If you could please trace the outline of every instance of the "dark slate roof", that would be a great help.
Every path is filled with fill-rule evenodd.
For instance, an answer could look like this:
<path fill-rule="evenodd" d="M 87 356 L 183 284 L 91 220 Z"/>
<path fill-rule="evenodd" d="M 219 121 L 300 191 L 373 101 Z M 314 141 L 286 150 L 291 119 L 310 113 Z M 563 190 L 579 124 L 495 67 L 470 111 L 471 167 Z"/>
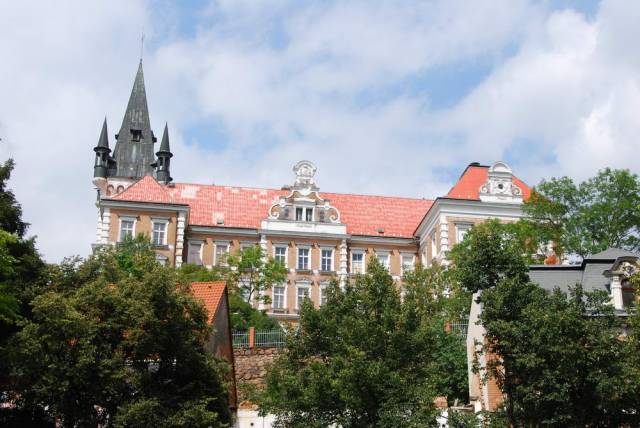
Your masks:
<path fill-rule="evenodd" d="M 106 117 L 105 117 L 100 135 L 99 140 L 97 147 L 105 148 L 109 149 L 108 137 L 107 126 L 107 122 Z"/>
<path fill-rule="evenodd" d="M 167 123 L 165 123 L 165 127 L 163 133 L 160 146 L 158 153 L 170 153 L 170 148 L 168 132 L 168 127 Z"/>
<path fill-rule="evenodd" d="M 142 60 L 140 62 L 120 131 L 116 136 L 117 141 L 114 152 L 114 156 L 117 165 L 116 176 L 139 178 L 154 173 L 151 165 L 154 161 L 154 144 L 156 139 L 151 129 L 143 73 Z"/>
<path fill-rule="evenodd" d="M 611 248 L 604 251 L 585 258 L 580 265 L 533 265 L 529 267 L 529 278 L 535 283 L 548 290 L 558 288 L 566 292 L 572 287 L 579 283 L 582 284 L 584 290 L 589 291 L 600 290 L 609 291 L 610 280 L 604 274 L 605 271 L 611 269 L 616 260 L 621 257 L 640 257 L 640 255 L 635 253 L 619 249 Z"/>
<path fill-rule="evenodd" d="M 610 248 L 603 251 L 586 257 L 585 260 L 614 260 L 620 257 L 639 257 L 640 255 L 636 253 L 629 251 L 621 249 L 615 248 Z"/>

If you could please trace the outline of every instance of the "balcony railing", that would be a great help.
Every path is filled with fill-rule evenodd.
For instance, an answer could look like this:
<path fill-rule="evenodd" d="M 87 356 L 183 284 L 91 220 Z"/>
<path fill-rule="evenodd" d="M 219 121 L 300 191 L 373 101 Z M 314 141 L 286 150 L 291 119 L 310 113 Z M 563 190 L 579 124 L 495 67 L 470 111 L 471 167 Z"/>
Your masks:
<path fill-rule="evenodd" d="M 283 329 L 265 330 L 255 330 L 252 326 L 249 330 L 243 331 L 232 331 L 233 341 L 233 347 L 241 349 L 246 348 L 280 348 L 285 346 L 286 342 L 286 333 Z"/>

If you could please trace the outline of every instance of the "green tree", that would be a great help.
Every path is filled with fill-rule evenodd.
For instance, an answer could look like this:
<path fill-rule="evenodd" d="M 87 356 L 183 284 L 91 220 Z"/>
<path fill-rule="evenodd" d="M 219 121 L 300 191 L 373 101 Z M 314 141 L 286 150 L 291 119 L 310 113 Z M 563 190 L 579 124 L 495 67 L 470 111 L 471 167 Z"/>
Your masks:
<path fill-rule="evenodd" d="M 488 370 L 505 394 L 505 409 L 512 426 L 547 426 L 570 427 L 601 426 L 635 426 L 640 422 L 635 404 L 638 390 L 636 385 L 629 382 L 626 361 L 625 344 L 620 338 L 621 326 L 609 302 L 610 298 L 605 291 L 585 293 L 577 286 L 569 295 L 558 290 L 550 293 L 534 284 L 504 279 L 497 286 L 482 293 L 483 311 L 480 318 L 486 330 L 486 344 L 483 351 L 499 356 L 488 363 Z"/>
<path fill-rule="evenodd" d="M 224 379 L 226 365 L 206 352 L 203 346 L 210 332 L 205 307 L 191 295 L 187 288 L 178 284 L 174 270 L 157 264 L 152 251 L 141 240 L 131 240 L 116 249 L 104 248 L 84 262 L 72 258 L 51 271 L 51 285 L 32 300 L 32 316 L 20 322 L 22 328 L 10 341 L 7 353 L 13 382 L 10 396 L 21 410 L 45 413 L 50 419 L 59 418 L 64 426 L 92 426 L 109 423 L 119 426 L 223 426 L 229 425 L 228 393 Z"/>
<path fill-rule="evenodd" d="M 361 275 L 341 289 L 336 282 L 327 289 L 327 303 L 317 310 L 308 299 L 303 304 L 299 327 L 295 334 L 290 335 L 287 352 L 279 357 L 267 374 L 266 389 L 256 397 L 262 412 L 276 414 L 277 426 L 298 427 L 325 427 L 333 424 L 344 427 L 420 427 L 433 425 L 435 413 L 433 398 L 438 395 L 436 380 L 440 367 L 434 363 L 436 342 L 434 321 L 421 306 L 421 294 L 408 285 L 403 298 L 386 269 L 372 259 L 365 275 Z"/>
<path fill-rule="evenodd" d="M 505 225 L 494 219 L 475 226 L 467 233 L 463 242 L 459 243 L 450 251 L 449 256 L 454 265 L 453 276 L 464 289 L 473 292 L 494 287 L 504 278 L 510 278 L 516 281 L 526 281 L 528 269 L 527 262 L 520 240 L 514 238 L 510 225 Z"/>
<path fill-rule="evenodd" d="M 253 306 L 257 302 L 270 303 L 270 298 L 263 293 L 270 289 L 273 285 L 285 282 L 287 277 L 287 268 L 280 262 L 272 258 L 266 258 L 260 246 L 252 246 L 242 250 L 237 254 L 227 256 L 227 268 L 223 272 L 230 290 L 229 295 L 232 329 L 242 330 L 252 327 L 264 330 L 276 329 L 280 328 L 277 321 L 267 316 L 264 310 L 258 310 Z"/>
<path fill-rule="evenodd" d="M 286 276 L 288 272 L 285 266 L 280 262 L 272 258 L 267 258 L 264 254 L 260 246 L 255 245 L 245 248 L 235 255 L 228 255 L 227 260 L 228 268 L 227 279 L 230 289 L 237 290 L 247 303 L 252 303 L 255 301 L 270 302 L 269 296 L 261 294 L 270 289 L 273 285 L 282 283 L 286 280 Z"/>
<path fill-rule="evenodd" d="M 523 210 L 528 217 L 531 228 L 531 240 L 541 242 L 554 242 L 556 252 L 559 256 L 575 254 L 584 257 L 612 247 L 634 250 L 640 249 L 640 180 L 637 175 L 627 170 L 612 170 L 608 168 L 599 172 L 596 176 L 578 184 L 568 177 L 543 181 L 535 188 L 529 200 L 524 203 Z"/>

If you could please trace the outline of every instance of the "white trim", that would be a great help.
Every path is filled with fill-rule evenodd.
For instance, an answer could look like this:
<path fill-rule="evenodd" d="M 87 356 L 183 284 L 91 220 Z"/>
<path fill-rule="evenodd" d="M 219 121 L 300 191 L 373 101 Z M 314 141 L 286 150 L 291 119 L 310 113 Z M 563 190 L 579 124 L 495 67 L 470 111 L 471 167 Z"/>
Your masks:
<path fill-rule="evenodd" d="M 296 261 L 295 266 L 296 270 L 311 270 L 311 262 L 312 250 L 311 246 L 297 246 L 296 244 Z M 306 268 L 300 268 L 300 250 L 306 250 L 308 251 L 307 256 L 307 264 Z"/>
<path fill-rule="evenodd" d="M 272 287 L 271 292 L 272 290 L 271 297 L 272 300 L 271 305 L 271 309 L 272 313 L 275 309 L 281 309 L 286 310 L 288 307 L 288 301 L 287 297 L 288 293 L 288 285 L 286 281 L 281 284 L 276 284 Z M 283 303 L 282 307 L 275 307 L 274 304 L 275 299 L 274 298 L 274 288 L 277 287 L 281 287 L 284 289 L 283 296 Z"/>
<path fill-rule="evenodd" d="M 223 265 L 222 263 L 218 264 L 218 246 L 226 246 L 226 251 L 225 253 L 228 257 L 229 253 L 230 255 L 231 241 L 219 240 L 215 240 L 214 242 L 213 255 L 213 266 L 222 266 L 226 265 L 226 261 Z"/>
<path fill-rule="evenodd" d="M 201 239 L 188 239 L 187 242 L 187 263 L 190 263 L 191 253 L 190 251 L 193 244 L 194 248 L 198 243 L 200 248 L 199 249 L 198 253 L 200 260 L 200 264 L 198 265 L 204 265 L 203 254 L 203 249 L 205 241 Z"/>
<path fill-rule="evenodd" d="M 151 238 L 153 245 L 167 245 L 168 239 L 168 230 L 169 218 L 165 218 L 151 217 Z M 164 226 L 164 238 L 162 243 L 160 244 L 156 244 L 153 239 L 155 230 L 154 231 L 155 224 L 163 224 Z"/>
<path fill-rule="evenodd" d="M 295 298 L 295 309 L 299 311 L 300 307 L 298 300 L 298 290 L 303 289 L 305 289 L 307 293 L 308 298 L 311 299 L 311 288 L 312 284 L 311 281 L 303 280 L 299 280 L 295 282 L 296 291 Z"/>
<path fill-rule="evenodd" d="M 122 222 L 125 221 L 133 221 L 132 232 L 131 238 L 135 238 L 136 234 L 137 216 L 118 216 L 119 221 L 118 234 L 118 238 L 117 242 L 121 242 L 123 241 L 122 232 Z"/>
<path fill-rule="evenodd" d="M 334 272 L 335 270 L 335 247 L 320 246 L 319 251 L 319 268 L 320 272 Z M 325 251 L 330 251 L 331 253 L 330 268 L 328 271 L 322 269 L 322 252 Z"/>
<path fill-rule="evenodd" d="M 318 289 L 319 289 L 318 304 L 319 307 L 322 307 L 323 305 L 322 301 L 324 296 L 326 299 L 326 295 L 325 295 L 327 287 L 330 285 L 330 281 L 320 281 Z"/>
<path fill-rule="evenodd" d="M 377 250 L 376 248 L 375 252 L 375 256 L 378 261 L 390 272 L 391 268 L 391 251 L 387 250 Z M 386 262 L 381 262 L 380 260 L 380 256 L 385 256 L 386 258 Z"/>
<path fill-rule="evenodd" d="M 415 254 L 406 252 L 401 252 L 400 255 L 400 277 L 404 276 L 405 272 L 404 266 L 405 266 L 404 262 L 403 262 L 405 257 L 411 257 L 411 269 L 414 270 L 416 262 L 416 258 Z"/>
<path fill-rule="evenodd" d="M 353 247 L 350 251 L 350 273 L 355 274 L 364 274 L 366 271 L 366 251 L 362 249 L 353 249 Z M 356 254 L 362 255 L 361 268 L 359 272 L 354 272 L 353 259 L 353 255 Z"/>
<path fill-rule="evenodd" d="M 284 253 L 284 265 L 287 269 L 289 265 L 288 260 L 289 245 L 287 244 L 272 244 L 272 256 L 275 261 L 276 257 L 276 249 L 278 248 L 282 248 L 285 250 Z"/>
<path fill-rule="evenodd" d="M 474 225 L 473 223 L 469 222 L 458 222 L 454 221 L 455 231 L 455 236 L 456 240 L 455 245 L 463 241 L 465 235 L 469 232 Z"/>

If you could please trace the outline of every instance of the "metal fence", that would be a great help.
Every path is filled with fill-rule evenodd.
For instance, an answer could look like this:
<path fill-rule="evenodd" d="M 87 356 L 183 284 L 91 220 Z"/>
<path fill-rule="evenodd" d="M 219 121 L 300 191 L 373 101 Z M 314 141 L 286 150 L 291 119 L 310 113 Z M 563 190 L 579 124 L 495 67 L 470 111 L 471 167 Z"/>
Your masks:
<path fill-rule="evenodd" d="M 251 329 L 249 330 L 232 332 L 233 342 L 233 348 L 248 348 L 252 347 L 259 348 L 269 348 L 284 347 L 286 343 L 286 333 L 283 329 L 265 330 L 257 330 Z"/>
<path fill-rule="evenodd" d="M 255 346 L 258 347 L 268 348 L 279 347 L 283 347 L 286 342 L 286 333 L 282 330 L 279 329 L 275 330 L 255 331 Z"/>
<path fill-rule="evenodd" d="M 248 348 L 249 346 L 249 332 L 247 331 L 235 331 L 235 329 L 232 333 L 232 338 L 233 338 L 232 342 L 234 348 Z"/>
<path fill-rule="evenodd" d="M 463 337 L 466 337 L 468 330 L 468 319 L 466 318 L 461 318 L 461 319 L 457 321 L 451 322 L 451 331 L 455 334 L 457 334 Z"/>

